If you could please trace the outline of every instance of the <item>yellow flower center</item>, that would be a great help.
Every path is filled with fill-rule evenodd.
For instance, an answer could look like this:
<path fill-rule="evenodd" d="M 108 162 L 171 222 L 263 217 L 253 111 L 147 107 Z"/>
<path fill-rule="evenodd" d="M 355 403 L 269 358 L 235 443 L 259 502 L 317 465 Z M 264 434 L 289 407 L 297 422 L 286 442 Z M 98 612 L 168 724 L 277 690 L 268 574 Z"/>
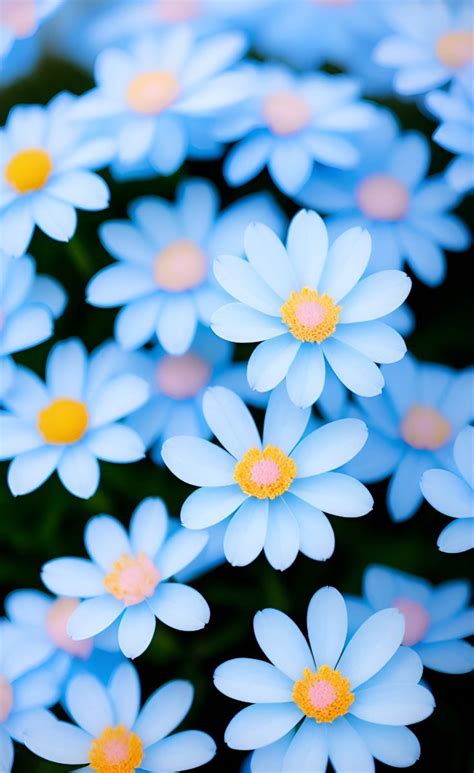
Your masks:
<path fill-rule="evenodd" d="M 444 34 L 438 40 L 436 46 L 436 54 L 441 63 L 450 68 L 458 69 L 466 65 L 474 59 L 474 34 L 469 31 L 459 31 Z"/>
<path fill-rule="evenodd" d="M 98 773 L 133 773 L 140 765 L 143 759 L 143 748 L 140 737 L 121 724 L 115 727 L 107 726 L 99 736 L 93 740 L 89 750 L 88 757 L 91 768 Z"/>
<path fill-rule="evenodd" d="M 325 293 L 321 295 L 315 290 L 305 286 L 300 292 L 292 291 L 289 297 L 281 307 L 282 320 L 288 327 L 293 336 L 300 341 L 321 343 L 335 332 L 342 306 L 337 306 L 331 297 Z"/>
<path fill-rule="evenodd" d="M 125 553 L 114 563 L 110 572 L 105 576 L 103 581 L 106 588 L 111 594 L 128 606 L 139 604 L 146 598 L 152 596 L 159 581 L 160 577 L 159 573 L 149 557 L 144 552 L 140 552 L 136 557 Z"/>
<path fill-rule="evenodd" d="M 170 292 L 183 292 L 199 285 L 205 278 L 207 271 L 207 263 L 206 256 L 196 243 L 188 239 L 178 239 L 169 244 L 156 256 L 154 264 L 154 277 L 157 284 L 162 288 Z"/>
<path fill-rule="evenodd" d="M 433 451 L 445 445 L 452 433 L 452 429 L 450 423 L 437 411 L 433 407 L 417 404 L 411 407 L 402 421 L 400 428 L 400 433 L 406 443 L 419 450 L 429 450 Z"/>
<path fill-rule="evenodd" d="M 82 401 L 66 398 L 57 398 L 51 402 L 48 406 L 39 411 L 37 419 L 37 427 L 42 436 L 47 443 L 60 445 L 65 444 L 71 444 L 80 440 L 83 436 L 87 428 L 89 418 L 86 405 Z"/>
<path fill-rule="evenodd" d="M 304 669 L 303 678 L 295 682 L 292 695 L 293 700 L 306 716 L 316 719 L 316 723 L 331 723 L 337 718 L 346 714 L 354 701 L 354 694 L 350 692 L 350 681 L 342 676 L 340 672 L 334 670 L 327 665 L 322 665 L 317 672 L 313 672 L 309 669 Z"/>
<path fill-rule="evenodd" d="M 25 194 L 42 189 L 48 180 L 53 168 L 52 160 L 48 152 L 39 148 L 31 148 L 16 153 L 8 162 L 5 168 L 4 175 L 7 182 L 20 194 Z"/>
<path fill-rule="evenodd" d="M 311 111 L 309 106 L 305 100 L 300 96 L 290 91 L 280 91 L 272 93 L 264 100 L 262 111 L 265 122 L 274 134 L 283 136 L 293 134 L 307 126 L 311 118 Z"/>
<path fill-rule="evenodd" d="M 155 116 L 159 114 L 173 103 L 178 96 L 180 91 L 179 82 L 174 74 L 165 70 L 154 71 L 142 73 L 133 78 L 128 85 L 126 93 L 126 99 L 131 109 L 138 113 L 146 115 Z"/>
<path fill-rule="evenodd" d="M 263 451 L 255 447 L 247 451 L 241 461 L 237 462 L 234 471 L 234 479 L 239 485 L 244 493 L 259 499 L 269 498 L 273 499 L 287 491 L 296 475 L 297 469 L 294 460 L 290 458 L 279 448 L 268 444 Z"/>

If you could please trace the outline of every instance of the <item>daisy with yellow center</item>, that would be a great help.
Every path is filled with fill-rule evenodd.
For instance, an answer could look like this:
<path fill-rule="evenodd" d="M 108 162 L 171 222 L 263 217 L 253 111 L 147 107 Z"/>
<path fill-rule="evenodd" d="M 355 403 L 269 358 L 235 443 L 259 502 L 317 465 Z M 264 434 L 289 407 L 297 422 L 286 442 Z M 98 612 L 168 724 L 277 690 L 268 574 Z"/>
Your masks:
<path fill-rule="evenodd" d="M 293 688 L 292 697 L 295 703 L 307 717 L 314 718 L 317 723 L 331 723 L 340 716 L 344 716 L 349 710 L 354 701 L 354 695 L 350 690 L 350 681 L 342 676 L 340 672 L 331 668 L 327 665 L 322 665 L 316 673 L 307 668 L 304 669 L 303 678 L 296 681 Z"/>
<path fill-rule="evenodd" d="M 317 291 L 305 286 L 300 292 L 292 291 L 289 297 L 281 307 L 281 314 L 282 320 L 288 327 L 292 335 L 297 339 L 304 342 L 321 343 L 333 334 L 336 329 L 342 306 L 336 305 L 331 297 L 325 293 L 321 295 Z"/>
<path fill-rule="evenodd" d="M 160 580 L 160 575 L 150 558 L 143 551 L 136 556 L 125 554 L 115 561 L 110 572 L 104 578 L 104 585 L 109 592 L 128 607 L 139 603 L 152 596 Z"/>
<path fill-rule="evenodd" d="M 235 465 L 234 478 L 244 493 L 259 499 L 273 499 L 280 496 L 288 490 L 297 473 L 295 461 L 289 457 L 278 447 L 268 444 L 263 451 L 255 447 L 248 450 L 242 459 Z"/>
<path fill-rule="evenodd" d="M 41 190 L 46 184 L 53 170 L 53 164 L 50 154 L 46 151 L 40 148 L 30 148 L 17 152 L 7 163 L 4 172 L 5 179 L 10 186 L 19 194 L 26 194 Z"/>
<path fill-rule="evenodd" d="M 89 421 L 89 415 L 86 405 L 81 401 L 68 398 L 57 398 L 44 408 L 39 411 L 37 418 L 37 427 L 44 440 L 48 443 L 58 445 L 68 445 L 78 442 L 84 435 L 87 429 Z"/>
<path fill-rule="evenodd" d="M 133 773 L 139 767 L 144 755 L 142 743 L 137 734 L 129 730 L 123 725 L 107 726 L 99 736 L 93 740 L 88 755 L 91 768 L 98 773 Z"/>

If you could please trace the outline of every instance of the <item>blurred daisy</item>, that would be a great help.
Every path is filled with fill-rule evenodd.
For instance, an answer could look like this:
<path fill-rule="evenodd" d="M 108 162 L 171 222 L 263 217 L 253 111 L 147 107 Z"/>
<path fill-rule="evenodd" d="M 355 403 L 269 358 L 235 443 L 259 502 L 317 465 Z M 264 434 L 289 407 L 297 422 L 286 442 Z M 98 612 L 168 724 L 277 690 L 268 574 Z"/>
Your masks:
<path fill-rule="evenodd" d="M 369 229 L 373 243 L 370 270 L 401 269 L 406 261 L 413 272 L 420 280 L 431 286 L 440 284 L 446 275 L 446 260 L 443 250 L 462 251 L 468 248 L 471 240 L 469 230 L 463 222 L 449 211 L 458 204 L 460 197 L 450 186 L 447 177 L 442 175 L 426 178 L 430 160 L 429 142 L 420 134 L 413 132 L 401 133 L 393 116 L 388 112 L 380 116 L 377 131 L 368 132 L 363 142 L 361 162 L 355 171 L 341 171 L 324 169 L 313 177 L 298 196 L 298 200 L 305 205 L 328 213 L 327 226 L 331 238 L 335 238 L 348 228 L 356 225 Z"/>
<path fill-rule="evenodd" d="M 34 65 L 40 54 L 40 47 L 36 38 L 36 33 L 41 25 L 61 4 L 64 0 L 2 0 L 0 10 L 0 58 L 1 62 L 0 73 L 0 81 L 4 85 L 27 73 Z"/>
<path fill-rule="evenodd" d="M 212 275 L 212 261 L 224 249 L 233 249 L 239 254 L 243 252 L 242 233 L 255 212 L 260 213 L 265 221 L 280 233 L 283 227 L 283 217 L 271 198 L 262 194 L 248 197 L 228 207 L 222 214 L 218 214 L 219 201 L 216 187 L 209 181 L 194 179 L 178 185 L 176 205 L 155 196 L 136 200 L 129 208 L 131 221 L 110 221 L 102 225 L 99 232 L 103 245 L 118 262 L 101 270 L 87 285 L 87 299 L 90 304 L 101 307 L 123 306 L 116 319 L 115 334 L 120 345 L 126 349 L 138 348 L 156 336 L 163 349 L 174 356 L 183 354 L 190 348 L 199 321 L 208 326 L 213 310 L 223 303 L 226 297 Z"/>
<path fill-rule="evenodd" d="M 223 386 L 207 389 L 203 399 L 203 414 L 210 428 L 224 449 L 203 439 L 189 436 L 177 436 L 165 442 L 162 451 L 163 461 L 177 477 L 192 485 L 202 487 L 189 496 L 181 510 L 181 522 L 189 529 L 203 529 L 230 518 L 224 538 L 224 552 L 231 565 L 242 566 L 251 563 L 263 549 L 269 562 L 275 569 L 284 570 L 294 562 L 299 551 L 316 560 L 327 560 L 334 551 L 334 533 L 324 512 L 345 517 L 362 517 L 372 509 L 373 501 L 369 491 L 355 479 L 333 471 L 359 452 L 366 440 L 367 432 L 363 422 L 346 419 L 328 424 L 307 435 L 301 440 L 310 416 L 310 409 L 296 408 L 289 400 L 283 387 L 272 392 L 266 412 L 262 443 L 253 418 L 241 399 Z"/>
<path fill-rule="evenodd" d="M 367 422 L 369 429 L 369 438 L 361 454 L 347 465 L 346 471 L 367 483 L 391 477 L 387 495 L 387 507 L 393 520 L 402 521 L 412 517 L 418 509 L 423 499 L 420 487 L 420 479 L 425 471 L 436 465 L 452 470 L 453 440 L 460 429 L 474 419 L 472 400 L 474 374 L 472 369 L 456 372 L 442 365 L 418 362 L 409 354 L 400 363 L 384 369 L 386 388 L 382 396 L 369 400 L 357 398 L 350 414 Z"/>
<path fill-rule="evenodd" d="M 109 191 L 104 181 L 90 170 L 104 166 L 110 159 L 114 144 L 105 139 L 83 139 L 81 131 L 73 126 L 69 119 L 71 107 L 75 99 L 70 93 L 60 93 L 45 106 L 35 105 L 21 105 L 13 107 L 8 116 L 5 127 L 0 130 L 0 179 L 0 213 L 1 249 L 9 255 L 20 256 L 27 250 L 35 225 L 52 238 L 61 241 L 68 241 L 75 232 L 77 219 L 76 208 L 88 210 L 102 210 L 108 205 Z"/>
<path fill-rule="evenodd" d="M 254 750 L 251 763 L 253 771 L 325 771 L 329 760 L 336 773 L 374 770 L 374 758 L 388 765 L 404 768 L 415 763 L 421 754 L 417 737 L 405 726 L 426 719 L 434 710 L 434 699 L 430 692 L 419 684 L 423 669 L 419 656 L 411 650 L 401 646 L 404 635 L 404 618 L 396 609 L 385 609 L 369 617 L 347 642 L 347 613 L 344 599 L 334 587 L 324 587 L 314 594 L 308 608 L 307 621 L 309 644 L 299 629 L 289 617 L 276 609 L 264 609 L 254 617 L 254 631 L 258 644 L 270 662 L 246 658 L 235 658 L 218 667 L 214 675 L 215 686 L 226 695 L 250 705 L 240 711 L 227 726 L 225 741 L 232 749 Z"/>
<path fill-rule="evenodd" d="M 266 165 L 276 186 L 289 196 L 297 193 L 309 178 L 315 162 L 339 168 L 349 168 L 357 163 L 359 156 L 351 135 L 370 126 L 375 121 L 376 111 L 373 106 L 360 101 L 360 87 L 356 81 L 346 76 L 322 74 L 301 75 L 293 73 L 284 66 L 249 64 L 245 70 L 252 85 L 252 96 L 244 103 L 216 122 L 215 135 L 221 141 L 238 141 L 228 154 L 224 163 L 224 177 L 231 186 L 240 186 L 259 174 Z"/>
<path fill-rule="evenodd" d="M 374 62 L 396 70 L 394 77 L 394 90 L 403 95 L 413 95 L 420 94 L 445 83 L 472 67 L 474 55 L 474 41 L 471 4 L 463 0 L 459 3 L 451 5 L 440 0 L 435 3 L 413 2 L 395 4 L 387 2 L 384 9 L 393 33 L 381 40 L 374 52 Z"/>
<path fill-rule="evenodd" d="M 449 553 L 455 553 L 462 552 L 474 547 L 474 464 L 473 460 L 474 442 L 474 427 L 466 427 L 459 434 L 455 441 L 453 448 L 455 467 L 454 471 L 442 469 L 431 469 L 425 472 L 421 479 L 421 489 L 424 496 L 431 505 L 442 513 L 455 519 L 443 529 L 438 539 L 438 546 L 441 551 Z"/>
<path fill-rule="evenodd" d="M 412 281 L 401 271 L 383 271 L 361 279 L 368 266 L 371 252 L 371 238 L 367 231 L 357 228 L 347 230 L 328 248 L 328 235 L 323 221 L 316 213 L 302 210 L 291 221 L 285 248 L 273 231 L 261 223 L 253 223 L 245 230 L 245 249 L 248 261 L 229 255 L 220 256 L 214 263 L 215 275 L 224 289 L 239 302 L 222 306 L 212 317 L 212 330 L 221 337 L 236 342 L 263 341 L 250 356 L 247 372 L 250 386 L 258 391 L 268 391 L 284 380 L 291 400 L 298 406 L 306 407 L 317 401 L 324 387 L 326 362 L 347 388 L 359 395 L 373 396 L 381 393 L 385 381 L 375 362 L 391 363 L 402 358 L 406 350 L 403 339 L 396 331 L 379 320 L 399 307 L 407 297 Z"/>
<path fill-rule="evenodd" d="M 154 692 L 140 710 L 140 685 L 137 673 L 132 664 L 126 663 L 116 668 L 106 688 L 90 674 L 79 674 L 69 682 L 66 694 L 66 710 L 76 724 L 57 720 L 51 713 L 29 724 L 23 737 L 28 748 L 39 756 L 50 761 L 71 765 L 87 765 L 80 770 L 93 770 L 102 773 L 130 773 L 144 771 L 159 773 L 163 771 L 186 770 L 206 764 L 215 754 L 215 743 L 209 735 L 199 731 L 187 730 L 170 735 L 182 721 L 191 707 L 194 691 L 191 683 L 183 680 L 170 681 Z"/>
<path fill-rule="evenodd" d="M 76 496 L 89 499 L 97 489 L 100 477 L 99 460 L 124 463 L 136 461 L 144 456 L 145 449 L 138 434 L 118 421 L 144 404 L 148 397 L 148 385 L 134 374 L 115 374 L 99 350 L 88 356 L 84 346 L 77 338 L 53 345 L 46 362 L 46 384 L 27 368 L 18 367 L 11 387 L 3 398 L 5 409 L 0 415 L 0 459 L 13 459 L 8 470 L 8 484 L 13 495 L 29 493 L 43 484 L 56 469 L 63 486 Z"/>
<path fill-rule="evenodd" d="M 91 559 L 61 558 L 48 561 L 42 568 L 42 579 L 47 588 L 57 595 L 86 599 L 72 612 L 66 630 L 73 640 L 80 642 L 106 630 L 120 617 L 118 632 L 118 645 L 125 656 L 135 658 L 146 650 L 153 637 L 157 618 L 170 627 L 185 631 L 199 630 L 209 622 L 210 610 L 202 595 L 187 585 L 170 581 L 175 574 L 183 569 L 203 550 L 208 538 L 207 532 L 193 532 L 180 528 L 168 537 L 169 521 L 163 501 L 157 498 L 147 498 L 132 513 L 129 535 L 118 520 L 108 515 L 95 516 L 86 524 L 84 541 Z"/>
<path fill-rule="evenodd" d="M 401 612 L 405 620 L 405 631 L 402 644 L 414 649 L 420 657 L 425 667 L 445 673 L 457 674 L 470 672 L 474 666 L 474 648 L 463 639 L 474 634 L 474 608 L 468 608 L 471 591 L 470 583 L 462 580 L 450 580 L 434 588 L 427 580 L 385 566 L 371 565 L 365 570 L 363 578 L 363 599 L 346 596 L 350 632 L 354 632 L 361 624 L 375 612 L 388 607 L 395 607 Z"/>

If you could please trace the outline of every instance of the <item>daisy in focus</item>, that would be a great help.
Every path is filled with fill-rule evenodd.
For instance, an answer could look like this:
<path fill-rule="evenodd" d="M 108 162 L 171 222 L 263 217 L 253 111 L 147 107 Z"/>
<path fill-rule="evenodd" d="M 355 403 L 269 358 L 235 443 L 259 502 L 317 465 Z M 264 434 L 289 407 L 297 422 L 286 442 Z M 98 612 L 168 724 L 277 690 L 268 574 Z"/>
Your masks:
<path fill-rule="evenodd" d="M 423 495 L 430 504 L 436 509 L 454 520 L 444 528 L 439 537 L 437 543 L 440 550 L 447 553 L 458 553 L 474 548 L 474 428 L 470 426 L 463 429 L 456 438 L 453 448 L 454 462 L 455 466 L 453 470 L 439 469 L 428 469 L 422 476 L 420 485 Z"/>
<path fill-rule="evenodd" d="M 58 558 L 47 562 L 42 569 L 42 579 L 47 588 L 57 595 L 85 599 L 70 615 L 67 625 L 67 633 L 76 642 L 81 642 L 106 630 L 118 619 L 118 644 L 125 657 L 136 658 L 148 648 L 155 630 L 156 618 L 167 625 L 182 631 L 192 631 L 202 629 L 210 619 L 210 608 L 201 594 L 185 584 L 171 581 L 174 576 L 194 560 L 204 548 L 208 539 L 207 533 L 186 530 L 180 527 L 168 535 L 170 525 L 165 506 L 160 499 L 150 497 L 138 505 L 131 517 L 129 534 L 117 519 L 107 515 L 94 516 L 86 525 L 84 539 L 90 559 L 74 558 Z"/>
<path fill-rule="evenodd" d="M 7 477 L 9 487 L 14 496 L 31 492 L 40 486 L 56 471 L 64 487 L 76 496 L 87 499 L 96 492 L 101 474 L 98 460 L 121 463 L 130 463 L 143 458 L 145 451 L 143 443 L 136 432 L 119 421 L 145 403 L 150 392 L 144 380 L 130 373 L 117 374 L 100 348 L 89 356 L 83 344 L 76 338 L 54 345 L 47 358 L 45 383 L 29 369 L 17 366 L 11 387 L 3 397 L 4 410 L 0 412 L 0 456 L 1 460 L 12 459 Z"/>
<path fill-rule="evenodd" d="M 233 749 L 254 750 L 251 762 L 251 771 L 307 771 L 313 773 L 325 773 L 329 761 L 336 773 L 351 771 L 375 772 L 374 758 L 393 767 L 407 767 L 419 760 L 420 748 L 417 737 L 405 726 L 421 721 L 430 715 L 435 707 L 431 692 L 419 684 L 423 669 L 419 656 L 410 649 L 401 646 L 404 635 L 404 619 L 397 609 L 384 609 L 369 617 L 352 636 L 348 637 L 346 604 L 336 588 L 324 587 L 315 593 L 308 606 L 307 623 L 309 644 L 300 630 L 288 616 L 275 609 L 264 609 L 254 617 L 254 631 L 258 644 L 270 662 L 238 657 L 217 667 L 214 676 L 215 686 L 227 696 L 249 704 L 232 719 L 225 732 L 225 741 Z"/>
<path fill-rule="evenodd" d="M 363 578 L 363 599 L 345 596 L 349 621 L 349 631 L 353 632 L 373 613 L 388 607 L 395 607 L 401 612 L 405 620 L 405 631 L 402 644 L 412 648 L 420 657 L 425 667 L 445 673 L 457 674 L 470 672 L 474 666 L 474 648 L 464 638 L 474 635 L 474 609 L 468 607 L 471 591 L 470 582 L 462 580 L 452 580 L 434 587 L 426 580 L 385 566 L 371 565 L 365 570 Z"/>
<path fill-rule="evenodd" d="M 0 214 L 1 248 L 7 255 L 20 256 L 27 250 L 36 225 L 52 239 L 67 242 L 75 233 L 77 220 L 76 209 L 99 210 L 106 208 L 109 200 L 109 189 L 103 180 L 92 171 L 109 163 L 114 147 L 110 140 L 101 138 L 85 139 L 82 131 L 70 122 L 70 110 L 76 98 L 63 91 L 46 105 L 17 105 L 10 111 L 4 128 L 0 129 Z"/>
<path fill-rule="evenodd" d="M 244 566 L 256 559 L 263 549 L 268 561 L 275 569 L 285 570 L 294 562 L 299 551 L 316 560 L 327 560 L 334 551 L 334 533 L 324 512 L 345 517 L 361 517 L 372 509 L 373 501 L 369 491 L 355 479 L 334 471 L 360 451 L 367 439 L 366 425 L 359 420 L 345 419 L 327 424 L 302 438 L 310 416 L 310 409 L 299 409 L 291 403 L 283 387 L 273 391 L 266 411 L 262 441 L 250 412 L 237 395 L 221 386 L 207 389 L 203 399 L 203 413 L 209 427 L 224 448 L 200 438 L 179 435 L 166 441 L 162 449 L 163 461 L 177 477 L 192 485 L 201 487 L 187 498 L 181 510 L 181 522 L 189 529 L 203 529 L 230 518 L 224 538 L 224 554 L 233 566 Z"/>
<path fill-rule="evenodd" d="M 204 765 L 214 757 L 216 748 L 211 736 L 194 729 L 172 733 L 187 715 L 193 700 L 194 690 L 190 682 L 178 679 L 168 682 L 154 692 L 140 710 L 140 685 L 137 672 L 130 663 L 117 667 L 106 688 L 93 676 L 85 673 L 79 674 L 70 681 L 66 692 L 65 707 L 74 723 L 59 721 L 51 712 L 31 721 L 25 729 L 24 742 L 36 755 L 50 761 L 71 765 L 86 765 L 80 770 L 92 770 L 98 773 L 129 773 L 147 771 L 158 773 L 165 771 L 183 771 Z"/>
<path fill-rule="evenodd" d="M 211 327 L 218 336 L 236 342 L 264 341 L 253 352 L 248 363 L 248 378 L 250 386 L 258 391 L 269 391 L 284 380 L 291 400 L 298 406 L 307 407 L 317 401 L 323 390 L 327 363 L 344 385 L 356 394 L 371 397 L 381 393 L 385 381 L 375 362 L 391 363 L 401 359 L 406 351 L 405 342 L 395 330 L 379 320 L 399 307 L 407 297 L 411 287 L 411 280 L 402 271 L 386 270 L 361 279 L 368 266 L 371 252 L 371 239 L 368 232 L 360 228 L 352 228 L 342 234 L 328 247 L 327 229 L 317 213 L 302 210 L 291 221 L 285 246 L 271 229 L 260 223 L 252 223 L 245 231 L 245 250 L 248 261 L 226 254 L 215 260 L 214 272 L 220 284 L 237 302 L 224 305 L 212 316 Z"/>

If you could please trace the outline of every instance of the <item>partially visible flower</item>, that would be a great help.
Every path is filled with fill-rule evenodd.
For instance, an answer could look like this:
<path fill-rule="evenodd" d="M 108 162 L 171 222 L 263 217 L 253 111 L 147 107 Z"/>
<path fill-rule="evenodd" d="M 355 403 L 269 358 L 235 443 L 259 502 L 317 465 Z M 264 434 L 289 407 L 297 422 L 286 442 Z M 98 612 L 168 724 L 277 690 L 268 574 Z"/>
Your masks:
<path fill-rule="evenodd" d="M 118 629 L 118 643 L 125 657 L 136 658 L 149 646 L 155 630 L 156 618 L 173 628 L 185 631 L 199 630 L 209 622 L 210 610 L 202 595 L 189 586 L 171 580 L 174 575 L 184 569 L 203 549 L 208 539 L 207 532 L 193 532 L 180 528 L 168 537 L 169 522 L 165 506 L 159 498 L 147 498 L 138 506 L 131 517 L 129 535 L 118 520 L 108 515 L 93 517 L 85 527 L 84 541 L 91 559 L 61 558 L 48 561 L 42 568 L 42 579 L 47 588 L 57 595 L 86 599 L 72 612 L 67 625 L 67 633 L 76 642 L 81 642 L 106 630 L 120 617 Z"/>
<path fill-rule="evenodd" d="M 72 679 L 67 688 L 65 706 L 75 724 L 58 720 L 51 712 L 27 724 L 24 734 L 25 745 L 37 755 L 50 761 L 71 765 L 87 765 L 84 769 L 107 773 L 131 773 L 143 770 L 159 773 L 163 771 L 186 770 L 206 764 L 215 754 L 215 743 L 209 735 L 200 731 L 188 730 L 170 735 L 182 721 L 190 709 L 194 693 L 191 683 L 183 680 L 170 681 L 154 692 L 140 711 L 140 684 L 136 670 L 131 664 L 126 663 L 119 666 L 112 675 L 106 688 L 92 675 L 81 673 Z"/>
<path fill-rule="evenodd" d="M 118 421 L 146 403 L 149 391 L 146 381 L 130 373 L 116 373 L 114 366 L 99 348 L 89 356 L 82 342 L 76 338 L 53 345 L 46 362 L 46 384 L 27 368 L 17 366 L 12 385 L 3 397 L 4 411 L 0 412 L 0 459 L 13 459 L 8 470 L 8 485 L 14 495 L 29 493 L 43 484 L 56 469 L 63 485 L 76 496 L 89 499 L 97 489 L 100 477 L 99 459 L 110 462 L 128 463 L 141 459 L 145 452 L 142 441 L 136 432 Z"/>
<path fill-rule="evenodd" d="M 404 635 L 404 618 L 396 609 L 385 609 L 369 617 L 348 640 L 347 611 L 343 596 L 333 587 L 324 587 L 315 593 L 308 606 L 307 621 L 309 644 L 296 624 L 285 614 L 275 609 L 265 609 L 254 616 L 254 631 L 258 644 L 270 662 L 246 658 L 236 658 L 219 666 L 214 675 L 215 686 L 226 695 L 250 705 L 240 711 L 227 726 L 225 741 L 232 749 L 253 750 L 251 768 L 255 771 L 323 773 L 330 762 L 336 773 L 351 771 L 374 771 L 374 759 L 396 767 L 407 767 L 419 760 L 420 748 L 417 737 L 405 726 L 421 721 L 430 715 L 434 708 L 433 695 L 419 684 L 423 668 L 419 656 L 410 649 L 401 646 Z"/>
<path fill-rule="evenodd" d="M 425 472 L 421 479 L 421 489 L 424 496 L 433 507 L 454 520 L 444 528 L 438 539 L 438 546 L 441 551 L 449 553 L 458 553 L 474 548 L 474 427 L 466 427 L 459 434 L 453 446 L 453 451 L 455 466 L 455 471 L 443 469 L 431 469 Z"/>
<path fill-rule="evenodd" d="M 0 57 L 1 61 L 0 76 L 0 82 L 4 85 L 27 73 L 33 66 L 40 54 L 40 50 L 36 36 L 39 27 L 61 4 L 64 0 L 2 0 L 0 18 Z"/>
<path fill-rule="evenodd" d="M 396 607 L 405 618 L 405 631 L 402 644 L 411 647 L 420 657 L 425 667 L 441 672 L 455 674 L 470 672 L 474 665 L 474 648 L 464 638 L 474 635 L 474 608 L 468 608 L 471 591 L 470 582 L 461 580 L 450 580 L 434 588 L 427 580 L 391 568 L 372 564 L 365 570 L 363 578 L 363 599 L 345 596 L 349 619 L 349 630 L 353 632 L 373 613 L 388 607 Z"/>

